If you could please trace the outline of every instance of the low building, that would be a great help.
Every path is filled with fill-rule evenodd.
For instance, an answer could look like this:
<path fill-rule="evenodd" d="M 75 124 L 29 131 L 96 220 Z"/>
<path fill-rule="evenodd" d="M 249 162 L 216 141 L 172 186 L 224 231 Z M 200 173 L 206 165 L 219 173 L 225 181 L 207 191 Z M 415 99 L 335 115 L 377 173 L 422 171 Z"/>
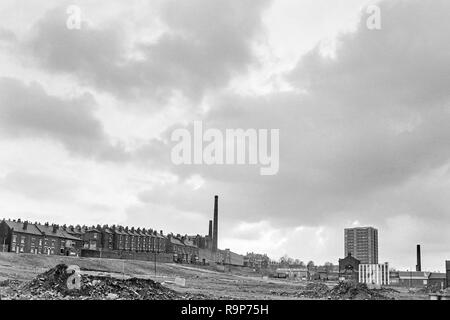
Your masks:
<path fill-rule="evenodd" d="M 225 249 L 224 251 L 223 249 L 224 264 L 228 265 L 239 266 L 243 266 L 244 264 L 244 256 L 231 251 L 230 249 Z"/>
<path fill-rule="evenodd" d="M 399 286 L 399 271 L 391 270 L 390 272 L 389 270 L 390 280 L 390 285 L 393 286 Z"/>
<path fill-rule="evenodd" d="M 82 238 L 83 238 L 83 249 L 96 250 L 100 250 L 102 247 L 102 233 L 100 229 L 99 231 L 99 228 L 92 227 L 85 230 L 85 231 Z"/>
<path fill-rule="evenodd" d="M 42 254 L 51 255 L 79 255 L 80 253 L 77 249 L 81 247 L 82 240 L 78 238 L 71 235 L 55 224 L 50 225 L 47 223 L 43 224 L 35 224 L 36 228 L 40 231 L 43 236 Z"/>
<path fill-rule="evenodd" d="M 154 231 L 154 234 L 156 238 L 155 241 L 155 252 L 165 252 L 167 251 L 166 246 L 167 242 L 167 238 L 168 237 L 164 236 L 162 229 L 159 233 L 156 231 Z"/>
<path fill-rule="evenodd" d="M 31 253 L 38 254 L 42 253 L 43 236 L 41 232 L 37 229 L 36 225 L 32 224 L 27 221 L 22 222 L 20 219 L 16 220 L 2 220 L 0 224 L 0 241 L 2 244 L 3 251 L 6 251 L 20 253 Z"/>
<path fill-rule="evenodd" d="M 257 269 L 258 270 L 262 269 L 266 269 L 269 267 L 270 263 L 270 258 L 265 254 L 261 254 L 250 252 L 252 253 L 247 253 L 247 254 L 244 258 L 244 266 Z"/>
<path fill-rule="evenodd" d="M 398 272 L 399 276 L 399 280 L 398 285 L 404 287 L 423 287 L 428 285 L 428 280 L 430 273 L 431 272 L 413 271 L 400 271 Z"/>
<path fill-rule="evenodd" d="M 195 245 L 193 241 L 191 240 L 186 236 L 185 236 L 181 238 L 182 241 L 185 246 L 186 254 L 187 254 L 186 261 L 190 263 L 198 263 L 199 259 L 199 248 Z"/>
<path fill-rule="evenodd" d="M 307 280 L 308 278 L 308 271 L 306 267 L 304 268 L 277 268 L 275 272 L 275 277 L 280 278 L 284 278 L 294 280 Z"/>
<path fill-rule="evenodd" d="M 360 261 L 352 256 L 351 252 L 349 252 L 347 257 L 343 258 L 344 259 L 339 259 L 339 278 L 342 280 L 353 281 L 357 282 L 359 277 L 358 276 Z"/>
<path fill-rule="evenodd" d="M 443 273 L 431 272 L 428 278 L 428 286 L 440 289 L 445 289 L 446 287 L 446 273 Z"/>
<path fill-rule="evenodd" d="M 186 253 L 185 246 L 181 239 L 179 235 L 175 237 L 172 233 L 167 236 L 167 242 L 165 247 L 167 253 L 172 253 L 174 261 L 177 262 L 181 263 L 186 261 Z"/>
<path fill-rule="evenodd" d="M 377 286 L 385 285 L 390 285 L 390 281 L 389 266 L 387 262 L 383 264 L 360 264 L 358 272 L 358 283 L 364 283 L 370 285 L 379 285 Z"/>
<path fill-rule="evenodd" d="M 114 250 L 114 236 L 113 231 L 108 227 L 110 226 L 106 225 L 101 228 L 101 246 L 103 250 Z"/>

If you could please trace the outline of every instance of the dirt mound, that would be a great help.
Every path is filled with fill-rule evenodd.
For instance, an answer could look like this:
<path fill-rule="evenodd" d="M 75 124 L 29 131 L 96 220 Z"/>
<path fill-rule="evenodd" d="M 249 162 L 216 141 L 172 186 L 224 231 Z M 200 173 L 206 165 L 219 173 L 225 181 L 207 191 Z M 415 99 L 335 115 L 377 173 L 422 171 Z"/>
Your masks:
<path fill-rule="evenodd" d="M 440 285 L 438 284 L 430 284 L 426 286 L 415 291 L 416 294 L 425 294 L 436 293 L 440 293 L 444 290 L 442 290 Z"/>
<path fill-rule="evenodd" d="M 331 298 L 337 300 L 385 300 L 389 299 L 387 296 L 383 295 L 384 289 L 369 289 L 366 284 L 347 282 L 341 282 L 328 292 Z"/>
<path fill-rule="evenodd" d="M 67 291 L 67 280 L 70 275 L 67 271 L 67 265 L 61 264 L 39 275 L 31 281 L 23 286 L 23 290 L 30 290 L 31 293 L 39 293 L 39 292 L 51 290 L 63 293 Z"/>
<path fill-rule="evenodd" d="M 297 295 L 300 297 L 304 297 L 308 298 L 313 299 L 327 298 L 329 290 L 328 286 L 323 283 L 315 282 L 311 282 L 306 285 L 306 287 Z"/>
<path fill-rule="evenodd" d="M 149 279 L 140 279 L 134 278 L 125 280 L 108 277 L 93 276 L 81 275 L 79 290 L 69 290 L 67 287 L 67 280 L 72 273 L 67 271 L 67 265 L 61 264 L 37 276 L 36 278 L 22 286 L 18 292 L 16 298 L 52 300 L 59 299 L 105 300 L 114 300 L 118 299 L 125 300 L 177 300 L 206 299 L 203 295 L 182 294 L 163 286 L 159 283 Z"/>
<path fill-rule="evenodd" d="M 391 299 L 388 295 L 391 289 L 370 289 L 364 284 L 348 282 L 341 282 L 330 290 L 326 284 L 318 282 L 311 282 L 295 296 L 310 299 L 321 299 L 344 300 L 386 300 Z"/>

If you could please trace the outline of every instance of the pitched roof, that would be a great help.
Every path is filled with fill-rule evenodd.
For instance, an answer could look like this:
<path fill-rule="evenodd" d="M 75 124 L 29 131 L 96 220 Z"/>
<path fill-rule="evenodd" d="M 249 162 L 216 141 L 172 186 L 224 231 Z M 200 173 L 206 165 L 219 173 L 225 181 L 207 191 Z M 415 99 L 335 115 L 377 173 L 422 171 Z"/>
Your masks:
<path fill-rule="evenodd" d="M 121 235 L 125 235 L 127 234 L 123 228 L 121 231 L 120 227 L 117 227 L 117 226 L 113 229 L 111 229 L 112 233 L 118 234 Z"/>
<path fill-rule="evenodd" d="M 185 244 L 179 239 L 175 237 L 168 237 L 170 238 L 170 242 L 174 244 L 181 245 L 181 246 L 185 246 Z"/>
<path fill-rule="evenodd" d="M 446 279 L 446 273 L 438 273 L 434 272 L 429 275 L 429 279 Z"/>
<path fill-rule="evenodd" d="M 129 234 L 135 236 L 140 236 L 140 234 L 135 230 L 133 230 L 129 229 Z"/>
<path fill-rule="evenodd" d="M 101 233 L 101 231 L 100 231 L 94 227 L 95 228 L 90 227 L 92 228 L 89 228 L 85 231 L 86 233 L 89 232 Z"/>
<path fill-rule="evenodd" d="M 55 237 L 68 239 L 73 240 L 77 240 L 79 241 L 80 239 L 73 236 L 68 233 L 61 228 L 55 228 L 54 230 L 54 226 L 50 225 L 46 225 L 36 224 L 37 229 L 44 235 L 52 236 Z"/>
<path fill-rule="evenodd" d="M 197 247 L 191 240 L 187 239 L 186 238 L 183 242 L 186 246 L 193 247 Z"/>
<path fill-rule="evenodd" d="M 81 239 L 73 235 L 72 235 L 66 231 L 65 230 L 61 230 L 62 234 L 63 234 L 65 239 L 67 239 L 77 241 L 81 241 Z"/>
<path fill-rule="evenodd" d="M 408 279 L 415 280 L 423 280 L 428 279 L 430 273 L 429 272 L 413 271 L 399 271 L 399 279 L 403 279 L 410 280 Z"/>
<path fill-rule="evenodd" d="M 40 231 L 38 230 L 34 224 L 30 223 L 27 224 L 27 228 L 25 230 L 24 227 L 25 223 L 23 222 L 14 221 L 8 220 L 4 220 L 7 226 L 17 232 L 28 234 L 37 235 L 42 235 Z"/>

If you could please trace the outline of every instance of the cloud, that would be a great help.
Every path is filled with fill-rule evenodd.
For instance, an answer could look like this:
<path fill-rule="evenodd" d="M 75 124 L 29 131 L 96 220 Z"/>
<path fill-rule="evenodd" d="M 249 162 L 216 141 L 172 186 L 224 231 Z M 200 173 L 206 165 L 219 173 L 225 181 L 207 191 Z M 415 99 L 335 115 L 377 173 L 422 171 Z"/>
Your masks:
<path fill-rule="evenodd" d="M 68 181 L 68 179 L 39 173 L 14 171 L 9 173 L 2 179 L 0 179 L 0 187 L 5 190 L 16 194 L 20 194 L 33 199 L 42 201 L 44 199 L 54 201 L 73 201 L 74 193 L 80 186 L 74 181 Z"/>
<path fill-rule="evenodd" d="M 271 10 L 269 1 L 170 1 L 154 3 L 148 13 L 141 4 L 132 8 L 140 13 L 128 20 L 130 11 L 117 20 L 118 5 L 101 20 L 94 14 L 84 21 L 81 30 L 68 30 L 65 26 L 67 15 L 64 7 L 57 7 L 40 16 L 28 35 L 15 35 L 5 29 L 0 30 L 0 41 L 10 56 L 17 55 L 20 71 L 30 69 L 27 79 L 56 82 L 61 79 L 86 94 L 64 99 L 47 93 L 37 83 L 27 84 L 3 77 L 0 95 L 0 133 L 3 140 L 44 139 L 57 142 L 70 151 L 66 160 L 90 158 L 98 159 L 129 160 L 122 166 L 106 167 L 105 161 L 94 162 L 84 181 L 91 181 L 91 174 L 97 173 L 95 187 L 83 193 L 82 203 L 98 213 L 86 219 L 104 218 L 105 205 L 114 201 L 114 221 L 137 226 L 143 225 L 183 233 L 207 232 L 207 220 L 211 219 L 213 194 L 220 195 L 221 246 L 267 252 L 276 257 L 286 253 L 304 260 L 335 260 L 343 254 L 342 229 L 355 223 L 378 227 L 380 235 L 380 258 L 400 265 L 409 258 L 409 247 L 421 242 L 429 250 L 434 266 L 445 251 L 444 227 L 449 223 L 449 173 L 450 62 L 448 37 L 450 4 L 445 0 L 402 0 L 380 1 L 382 30 L 369 30 L 366 26 L 367 14 L 362 9 L 359 23 L 354 30 L 339 35 L 326 50 L 317 35 L 326 35 L 338 25 L 350 29 L 345 21 L 347 7 L 335 3 L 338 18 L 325 21 L 296 23 L 297 16 L 294 11 L 286 24 L 278 17 L 298 6 L 313 7 L 316 13 L 328 6 L 328 1 L 304 1 L 294 6 L 281 3 L 269 24 L 280 24 L 273 30 L 266 30 L 265 9 Z M 191 129 L 193 120 L 202 120 L 205 129 L 280 129 L 280 170 L 277 176 L 261 177 L 258 166 L 174 166 L 170 159 L 172 130 L 181 127 Z M 319 44 L 300 57 L 293 70 L 285 71 L 292 63 L 292 52 L 303 51 L 313 40 Z M 9 187 L 27 184 L 26 172 L 9 176 Z M 127 151 L 111 142 L 111 136 L 120 141 L 129 126 L 135 129 L 127 138 Z M 271 90 L 246 90 L 254 83 L 264 83 Z M 161 111 L 149 122 L 145 109 Z M 105 189 L 102 201 L 91 201 L 94 195 Z M 269 34 L 275 35 L 278 41 L 266 41 Z M 96 103 L 101 103 L 101 113 L 95 111 Z M 129 175 L 142 181 L 128 182 Z M 300 31 L 309 34 L 304 43 Z M 307 26 L 318 26 L 314 32 L 307 30 Z M 310 20 L 317 20 L 318 13 L 310 16 Z M 14 162 L 5 156 L 3 163 Z M 280 61 L 277 52 L 287 59 Z M 285 43 L 297 40 L 299 45 Z M 150 128 L 156 121 L 159 128 Z M 50 84 L 55 93 L 59 88 Z M 400 246 L 398 237 L 405 239 Z M 114 116 L 107 112 L 114 108 Z"/>
<path fill-rule="evenodd" d="M 0 85 L 2 89 L 0 93 L 0 106 L 1 114 L 0 119 L 1 127 L 0 131 L 4 137 L 15 138 L 48 138 L 60 143 L 68 150 L 74 154 L 98 159 L 115 161 L 124 159 L 125 155 L 121 148 L 111 145 L 103 131 L 101 122 L 94 117 L 95 99 L 88 94 L 71 99 L 64 99 L 54 96 L 48 95 L 38 83 L 27 85 L 15 79 L 9 78 L 0 78 Z"/>
<path fill-rule="evenodd" d="M 35 26 L 33 35 L 27 41 L 24 48 L 28 56 L 33 58 L 41 67 L 51 72 L 66 73 L 77 78 L 82 84 L 90 85 L 124 99 L 149 97 L 166 100 L 173 94 L 180 92 L 196 101 L 200 100 L 207 91 L 225 86 L 233 76 L 246 71 L 246 67 L 253 62 L 252 45 L 262 29 L 261 12 L 268 5 L 268 0 L 248 1 L 219 1 L 191 0 L 180 3 L 173 1 L 165 1 L 159 9 L 159 16 L 149 15 L 145 17 L 150 21 L 160 21 L 164 27 L 161 35 L 151 42 L 132 38 L 133 29 L 122 23 L 110 21 L 107 27 L 84 23 L 80 30 L 70 30 L 65 27 L 67 16 L 63 7 L 50 10 Z"/>
<path fill-rule="evenodd" d="M 244 215 L 250 221 L 275 220 L 278 225 L 322 225 L 324 220 L 328 226 L 340 220 L 382 225 L 386 217 L 395 215 L 405 197 L 414 191 L 403 187 L 416 177 L 423 179 L 449 162 L 450 149 L 446 140 L 450 134 L 449 92 L 444 88 L 449 87 L 448 69 L 450 57 L 442 52 L 448 52 L 449 43 L 443 40 L 450 25 L 450 21 L 443 18 L 450 7 L 447 2 L 395 1 L 381 3 L 383 24 L 381 31 L 371 31 L 366 28 L 364 13 L 356 32 L 339 36 L 337 50 L 333 58 L 323 56 L 317 47 L 301 58 L 296 67 L 286 76 L 295 90 L 259 96 L 239 96 L 232 92 L 215 97 L 210 110 L 203 118 L 204 126 L 223 130 L 227 128 L 280 129 L 280 171 L 277 176 L 263 177 L 247 166 L 184 166 L 168 168 L 184 179 L 198 173 L 205 181 L 205 190 L 214 190 L 221 195 L 228 219 L 238 219 Z M 426 211 L 426 203 L 436 200 L 437 195 L 427 191 L 428 200 L 418 199 L 424 204 L 408 207 L 412 215 L 433 214 Z M 170 142 L 159 144 L 163 153 L 170 154 Z M 439 201 L 440 210 L 444 210 L 450 203 Z M 170 136 L 171 127 L 163 137 Z M 442 175 L 440 179 L 445 180 L 449 175 Z M 393 191 L 396 197 L 389 196 Z"/>

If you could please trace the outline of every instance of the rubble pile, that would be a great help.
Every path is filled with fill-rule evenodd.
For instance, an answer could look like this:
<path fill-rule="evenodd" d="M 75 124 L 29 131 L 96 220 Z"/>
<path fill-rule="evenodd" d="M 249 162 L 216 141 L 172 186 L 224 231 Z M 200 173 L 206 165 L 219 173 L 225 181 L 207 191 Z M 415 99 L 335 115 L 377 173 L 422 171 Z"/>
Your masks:
<path fill-rule="evenodd" d="M 416 291 L 415 292 L 415 293 L 424 294 L 436 293 L 440 293 L 444 290 L 441 290 L 441 286 L 438 284 L 430 284 Z"/>
<path fill-rule="evenodd" d="M 0 281 L 0 287 L 7 287 L 16 286 L 20 284 L 20 281 L 16 280 L 6 279 L 7 280 Z"/>
<path fill-rule="evenodd" d="M 328 295 L 329 289 L 327 285 L 323 283 L 317 282 L 311 282 L 307 284 L 307 286 L 296 296 L 304 298 L 315 299 L 326 298 Z"/>
<path fill-rule="evenodd" d="M 341 282 L 328 292 L 331 298 L 331 299 L 338 300 L 386 300 L 390 298 L 382 294 L 386 291 L 383 289 L 369 289 L 366 284 L 347 282 Z"/>
<path fill-rule="evenodd" d="M 16 289 L 13 299 L 48 300 L 60 300 L 58 299 L 73 300 L 77 299 L 84 300 L 194 300 L 206 299 L 206 296 L 195 294 L 182 294 L 163 286 L 159 283 L 149 279 L 140 279 L 134 278 L 122 280 L 110 277 L 81 275 L 80 289 L 70 290 L 67 287 L 67 280 L 71 274 L 66 272 L 68 265 L 61 264 L 39 275 L 34 279 Z"/>
<path fill-rule="evenodd" d="M 391 289 L 369 289 L 366 284 L 347 282 L 341 282 L 331 289 L 330 290 L 326 284 L 318 282 L 313 282 L 306 284 L 308 285 L 294 296 L 299 298 L 316 299 L 345 300 L 387 300 L 391 299 L 389 296 Z"/>

